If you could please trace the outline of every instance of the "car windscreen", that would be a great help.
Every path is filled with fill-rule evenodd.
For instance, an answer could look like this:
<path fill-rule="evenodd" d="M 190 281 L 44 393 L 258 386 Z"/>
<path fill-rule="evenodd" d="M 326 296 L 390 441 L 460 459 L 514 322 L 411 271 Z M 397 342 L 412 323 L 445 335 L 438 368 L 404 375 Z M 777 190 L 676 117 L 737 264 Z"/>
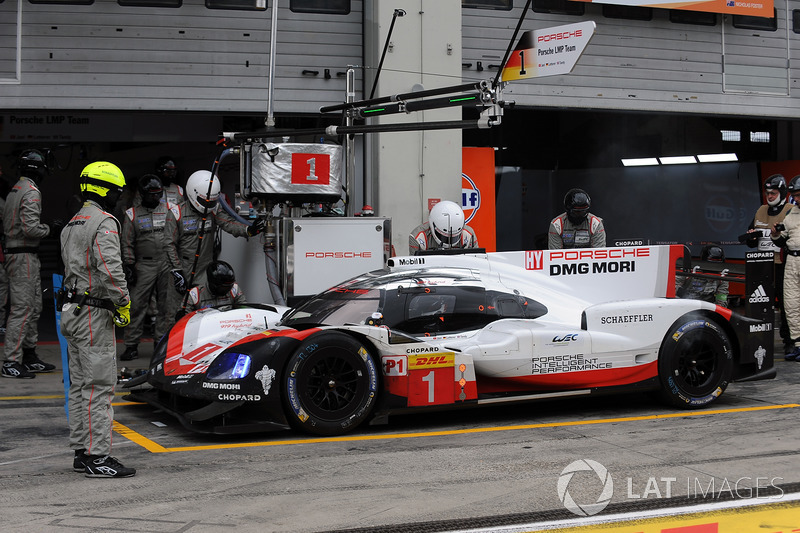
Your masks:
<path fill-rule="evenodd" d="M 363 324 L 376 313 L 380 312 L 383 289 L 336 288 L 328 291 L 310 300 L 294 310 L 281 321 L 282 325 L 296 328 L 306 325 L 330 325 Z"/>
<path fill-rule="evenodd" d="M 393 273 L 378 271 L 353 279 L 316 296 L 291 312 L 282 321 L 282 325 L 297 328 L 325 325 L 369 324 L 380 325 L 412 335 L 428 335 L 477 329 L 493 321 L 504 318 L 536 318 L 546 313 L 546 308 L 534 301 L 516 294 L 487 290 L 475 273 L 461 269 L 442 269 L 437 271 L 427 270 L 423 273 Z"/>

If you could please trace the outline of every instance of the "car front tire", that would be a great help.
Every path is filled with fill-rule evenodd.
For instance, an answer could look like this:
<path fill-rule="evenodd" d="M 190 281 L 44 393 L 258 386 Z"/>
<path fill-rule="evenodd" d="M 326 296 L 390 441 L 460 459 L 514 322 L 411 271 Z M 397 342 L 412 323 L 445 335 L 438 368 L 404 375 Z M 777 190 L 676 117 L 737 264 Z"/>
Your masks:
<path fill-rule="evenodd" d="M 292 426 L 315 435 L 339 435 L 354 429 L 368 417 L 377 400 L 379 378 L 376 364 L 367 346 L 351 336 L 338 331 L 325 331 L 311 336 L 304 340 L 287 362 L 284 387 L 284 395 L 288 418 Z"/>

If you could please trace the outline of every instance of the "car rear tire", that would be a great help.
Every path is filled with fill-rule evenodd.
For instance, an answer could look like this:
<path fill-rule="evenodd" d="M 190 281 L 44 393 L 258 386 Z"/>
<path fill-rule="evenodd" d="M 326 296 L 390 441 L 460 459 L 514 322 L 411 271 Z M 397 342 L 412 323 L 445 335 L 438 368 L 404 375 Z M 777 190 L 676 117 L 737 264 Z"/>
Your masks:
<path fill-rule="evenodd" d="M 311 336 L 304 340 L 287 362 L 284 392 L 288 419 L 293 426 L 304 431 L 319 435 L 335 435 L 342 434 L 355 428 L 368 417 L 377 400 L 379 378 L 376 365 L 367 347 L 355 338 L 341 332 L 325 331 Z"/>
<path fill-rule="evenodd" d="M 696 408 L 708 405 L 721 395 L 727 387 L 732 370 L 732 349 L 728 337 L 719 325 L 701 316 L 690 316 L 680 319 L 671 329 L 663 341 L 659 355 L 658 365 L 662 399 L 674 406 L 684 408 Z"/>

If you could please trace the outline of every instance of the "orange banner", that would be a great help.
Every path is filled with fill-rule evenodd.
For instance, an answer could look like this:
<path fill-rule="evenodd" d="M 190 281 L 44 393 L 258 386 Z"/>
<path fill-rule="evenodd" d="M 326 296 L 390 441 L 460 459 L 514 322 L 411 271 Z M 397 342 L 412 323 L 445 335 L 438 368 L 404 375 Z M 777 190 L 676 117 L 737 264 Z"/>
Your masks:
<path fill-rule="evenodd" d="M 697 11 L 713 13 L 730 14 L 774 18 L 774 0 L 709 0 L 701 1 L 667 0 L 648 2 L 644 0 L 640 3 L 634 4 L 624 1 L 605 0 L 596 2 L 597 3 L 658 8 Z M 592 2 L 592 0 L 577 0 L 581 1 Z"/>
<path fill-rule="evenodd" d="M 476 232 L 479 246 L 490 252 L 496 251 L 495 177 L 495 158 L 494 149 L 490 147 L 463 147 L 462 152 L 462 205 L 465 215 L 466 223 Z"/>

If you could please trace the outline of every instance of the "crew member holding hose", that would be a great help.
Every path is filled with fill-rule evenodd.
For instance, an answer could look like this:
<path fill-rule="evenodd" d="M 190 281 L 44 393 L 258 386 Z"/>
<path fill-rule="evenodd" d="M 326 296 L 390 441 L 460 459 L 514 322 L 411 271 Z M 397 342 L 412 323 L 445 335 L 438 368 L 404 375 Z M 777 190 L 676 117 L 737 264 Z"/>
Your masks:
<path fill-rule="evenodd" d="M 207 171 L 201 170 L 192 174 L 187 181 L 185 191 L 187 201 L 180 204 L 177 210 L 170 210 L 167 217 L 165 234 L 168 238 L 167 252 L 171 266 L 175 288 L 182 297 L 189 288 L 189 282 L 193 285 L 205 285 L 206 270 L 214 259 L 214 234 L 217 227 L 236 237 L 255 236 L 263 231 L 267 221 L 258 218 L 250 225 L 240 222 L 219 207 L 220 182 L 218 177 Z M 176 313 L 183 305 L 182 299 L 170 315 L 174 317 Z"/>

